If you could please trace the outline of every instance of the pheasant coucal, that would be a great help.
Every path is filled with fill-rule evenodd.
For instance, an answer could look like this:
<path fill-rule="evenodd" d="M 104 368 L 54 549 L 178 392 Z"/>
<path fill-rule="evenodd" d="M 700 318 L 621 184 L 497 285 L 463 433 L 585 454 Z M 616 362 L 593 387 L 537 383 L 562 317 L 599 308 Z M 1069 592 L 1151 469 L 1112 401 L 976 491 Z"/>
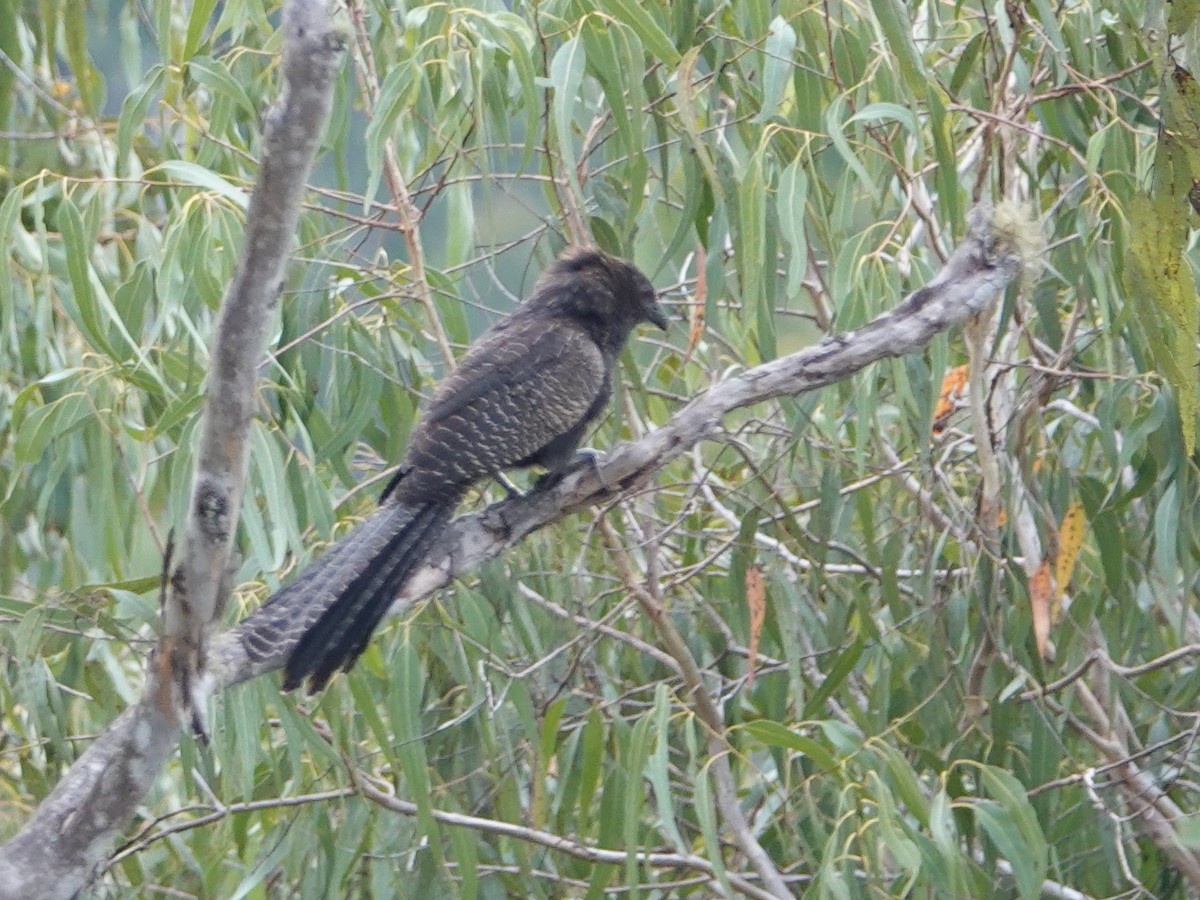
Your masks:
<path fill-rule="evenodd" d="M 529 298 L 475 342 L 439 389 L 415 427 L 398 474 L 384 492 L 379 510 L 311 565 L 236 629 L 251 660 L 268 660 L 297 632 L 303 632 L 285 664 L 284 689 L 293 689 L 308 678 L 310 693 L 321 689 L 337 671 L 351 668 L 399 591 L 423 561 L 472 484 L 510 469 L 540 465 L 554 478 L 569 465 L 587 428 L 607 406 L 616 359 L 635 326 L 647 322 L 666 328 L 667 318 L 647 277 L 629 263 L 597 250 L 577 250 L 566 253 L 543 273 Z"/>

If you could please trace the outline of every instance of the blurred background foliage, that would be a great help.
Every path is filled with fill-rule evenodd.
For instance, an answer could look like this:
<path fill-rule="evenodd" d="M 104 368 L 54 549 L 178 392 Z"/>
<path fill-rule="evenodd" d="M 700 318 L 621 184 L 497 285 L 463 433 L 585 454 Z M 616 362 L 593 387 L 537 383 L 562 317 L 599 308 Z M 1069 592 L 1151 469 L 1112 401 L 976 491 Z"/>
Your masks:
<path fill-rule="evenodd" d="M 314 700 L 280 695 L 274 677 L 233 688 L 215 706 L 211 749 L 188 742 L 92 889 L 97 896 L 324 897 L 710 895 L 716 888 L 694 871 L 585 862 L 514 837 L 437 824 L 432 810 L 470 813 L 613 849 L 683 851 L 747 873 L 715 810 L 706 735 L 599 533 L 601 516 L 623 543 L 642 583 L 670 609 L 729 725 L 733 770 L 752 829 L 797 891 L 821 897 L 1188 896 L 1175 853 L 1200 850 L 1196 749 L 1198 516 L 1194 462 L 1184 438 L 1194 423 L 1195 287 L 1158 302 L 1154 271 L 1191 272 L 1196 219 L 1155 149 L 1166 83 L 1187 119 L 1195 4 L 1121 0 L 1068 2 L 551 0 L 481 3 L 355 3 L 344 16 L 352 47 L 302 226 L 262 387 L 239 543 L 243 559 L 232 622 L 368 510 L 401 451 L 419 404 L 462 346 L 515 303 L 570 236 L 584 233 L 648 271 L 678 319 L 669 336 L 643 334 L 624 360 L 615 404 L 591 442 L 604 448 L 654 427 L 723 373 L 786 353 L 874 317 L 929 280 L 962 234 L 966 212 L 982 198 L 1026 200 L 1045 223 L 1045 267 L 980 329 L 979 378 L 955 393 L 968 352 L 959 334 L 816 394 L 745 410 L 728 421 L 728 435 L 665 469 L 643 495 L 563 522 L 384 630 L 354 672 Z M 158 581 L 168 530 L 182 520 L 213 317 L 236 261 L 264 112 L 278 83 L 278 8 L 258 2 L 0 0 L 0 345 L 0 839 L 11 834 L 85 745 L 138 691 L 156 626 Z M 1148 837 L 1146 811 L 1114 786 L 1133 765 L 1153 788 L 1168 834 Z M 419 806 L 409 818 L 347 791 L 348 771 Z M 1053 621 L 1043 659 L 1033 623 Z M 1037 687 L 1072 673 L 1081 676 L 1042 696 Z M 1065 582 L 1045 593 L 1044 562 Z"/>

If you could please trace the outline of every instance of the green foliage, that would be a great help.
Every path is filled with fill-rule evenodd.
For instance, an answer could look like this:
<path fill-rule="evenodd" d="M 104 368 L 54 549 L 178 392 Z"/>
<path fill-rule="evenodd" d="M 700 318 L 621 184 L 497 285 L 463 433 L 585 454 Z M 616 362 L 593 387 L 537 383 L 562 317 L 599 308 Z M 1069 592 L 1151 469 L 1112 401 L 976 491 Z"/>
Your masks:
<path fill-rule="evenodd" d="M 279 694 L 275 678 L 247 683 L 219 700 L 210 749 L 187 742 L 95 888 L 100 896 L 168 889 L 192 896 L 593 896 L 627 888 L 646 896 L 711 896 L 711 880 L 641 862 L 637 851 L 678 852 L 708 861 L 721 885 L 749 871 L 719 810 L 709 734 L 596 531 L 603 515 L 646 569 L 725 715 L 738 795 L 760 843 L 798 889 L 816 897 L 1038 897 L 1044 878 L 1099 897 L 1143 886 L 1156 897 L 1184 897 L 1183 883 L 1112 784 L 1090 707 L 1070 686 L 1046 699 L 1022 694 L 1072 671 L 1097 649 L 1130 666 L 1199 640 L 1193 602 L 1200 562 L 1193 460 L 1195 315 L 1189 139 L 1156 144 L 1159 111 L 1192 121 L 1167 67 L 1162 5 L 1120 0 L 1109 4 L 558 0 L 511 5 L 483 0 L 472 6 L 369 3 L 337 100 L 263 376 L 241 534 L 235 620 L 368 510 L 430 387 L 445 369 L 439 336 L 460 348 L 508 308 L 563 245 L 571 217 L 650 273 L 683 324 L 637 342 L 595 444 L 606 448 L 655 426 L 733 367 L 755 364 L 869 320 L 933 277 L 979 197 L 1023 196 L 1046 221 L 1047 265 L 1028 290 L 1005 297 L 990 353 L 994 437 L 1009 480 L 997 555 L 980 551 L 978 435 L 960 410 L 935 434 L 930 423 L 944 373 L 967 360 L 959 336 L 815 394 L 738 412 L 728 434 L 660 472 L 650 493 L 566 520 L 382 631 L 355 671 L 313 701 Z M 277 89 L 278 11 L 258 3 L 127 4 L 0 3 L 0 239 L 0 603 L 0 839 L 10 834 L 85 746 L 137 694 L 157 619 L 157 583 L 169 529 L 183 519 L 213 320 L 236 261 L 258 149 L 258 119 Z M 1193 716 L 1200 674 L 1186 655 L 1168 666 L 1106 679 L 1100 702 L 1138 765 L 1184 810 L 1196 809 Z M 1038 657 L 1032 634 L 1021 503 L 1046 548 L 1072 501 L 1082 501 L 1090 526 L 1049 663 Z M 514 824 L 621 853 L 617 862 L 591 863 L 516 836 L 439 821 L 446 811 Z M 752 564 L 766 575 L 767 612 L 751 684 L 745 574 Z M 347 790 L 348 770 L 417 807 L 406 817 Z M 413 237 L 399 229 L 393 164 L 422 220 Z M 413 283 L 415 249 L 422 250 L 426 284 Z M 995 649 L 975 667 L 985 633 Z"/>
<path fill-rule="evenodd" d="M 1195 448 L 1195 422 L 1197 411 L 1196 369 L 1200 362 L 1196 339 L 1200 316 L 1195 281 L 1185 255 L 1189 228 L 1185 198 L 1200 197 L 1200 151 L 1200 94 L 1191 75 L 1178 66 L 1162 80 L 1165 87 L 1163 123 L 1155 159 L 1152 187 L 1148 195 L 1139 195 L 1130 203 L 1129 214 L 1133 238 L 1128 251 L 1127 283 L 1148 331 L 1148 342 L 1156 363 L 1175 388 L 1186 451 L 1190 455 Z M 1200 199 L 1191 203 L 1200 215 Z"/>

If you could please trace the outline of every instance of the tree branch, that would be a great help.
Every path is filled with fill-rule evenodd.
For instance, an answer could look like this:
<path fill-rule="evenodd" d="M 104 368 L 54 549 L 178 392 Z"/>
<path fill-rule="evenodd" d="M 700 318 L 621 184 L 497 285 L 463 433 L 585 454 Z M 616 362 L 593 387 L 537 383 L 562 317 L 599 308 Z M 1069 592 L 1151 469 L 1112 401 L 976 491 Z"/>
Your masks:
<path fill-rule="evenodd" d="M 328 0 L 291 0 L 284 9 L 283 83 L 278 103 L 265 115 L 261 167 L 248 211 L 245 240 L 235 277 L 224 300 L 214 340 L 196 469 L 182 547 L 164 601 L 162 638 L 141 699 L 127 710 L 85 751 L 16 836 L 0 849 L 0 898 L 65 898 L 74 896 L 87 882 L 148 791 L 178 741 L 180 710 L 188 711 L 198 725 L 194 675 L 204 669 L 206 638 L 226 596 L 230 551 L 243 493 L 249 424 L 256 397 L 257 372 L 295 235 L 305 181 L 327 120 L 345 36 L 330 24 Z"/>
<path fill-rule="evenodd" d="M 545 831 L 507 822 L 440 810 L 432 810 L 432 817 L 441 824 L 503 836 L 543 846 L 585 861 L 600 864 L 620 865 L 626 862 L 630 855 L 629 851 L 600 848 Z M 699 871 L 714 881 L 717 876 L 712 863 L 701 857 L 681 853 L 636 851 L 634 855 L 640 863 L 648 867 Z M 357 787 L 362 796 L 394 812 L 411 816 L 417 815 L 418 808 L 415 803 L 398 799 L 372 786 L 365 779 L 357 778 Z M 732 873 L 726 873 L 730 883 L 746 896 L 764 900 L 773 900 L 776 895 L 763 890 L 742 876 Z"/>
<path fill-rule="evenodd" d="M 347 39 L 345 34 L 332 28 L 326 0 L 287 3 L 284 16 L 283 82 L 279 99 L 263 118 L 264 136 L 259 172 L 248 210 L 245 238 L 234 277 L 223 301 L 213 343 L 197 461 L 179 563 L 170 576 L 163 611 L 163 635 L 158 655 L 160 708 L 190 711 L 194 725 L 199 726 L 199 704 L 193 702 L 194 675 L 204 669 L 206 640 L 228 594 L 230 556 L 244 489 L 250 423 L 257 396 L 257 373 L 283 283 L 283 275 L 297 231 L 304 186 L 332 104 L 332 83 Z"/>

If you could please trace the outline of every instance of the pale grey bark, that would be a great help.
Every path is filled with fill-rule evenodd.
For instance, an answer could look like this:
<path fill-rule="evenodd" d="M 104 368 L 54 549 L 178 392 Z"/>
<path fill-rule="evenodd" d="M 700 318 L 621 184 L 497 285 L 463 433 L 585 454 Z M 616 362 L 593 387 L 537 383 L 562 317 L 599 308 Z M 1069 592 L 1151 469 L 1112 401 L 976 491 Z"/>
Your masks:
<path fill-rule="evenodd" d="M 162 705 L 180 709 L 198 721 L 193 693 L 196 674 L 204 669 L 206 642 L 227 596 L 231 548 L 242 500 L 248 454 L 249 427 L 257 397 L 257 375 L 282 287 L 284 271 L 296 235 L 305 183 L 331 111 L 333 82 L 349 35 L 333 26 L 328 0 L 293 0 L 285 5 L 281 97 L 263 117 L 264 138 L 259 173 L 249 206 L 245 236 L 235 275 L 223 301 L 212 348 L 195 475 L 178 563 L 171 572 L 164 604 L 159 670 L 166 676 L 159 685 Z"/>
<path fill-rule="evenodd" d="M 150 669 L 142 698 L 125 712 L 80 757 L 20 831 L 0 849 L 0 899 L 70 898 L 82 889 L 125 827 L 177 744 L 181 710 L 193 714 L 194 675 L 203 668 L 206 639 L 223 601 L 232 538 L 241 502 L 246 465 L 248 429 L 256 395 L 256 376 L 296 230 L 305 181 L 326 123 L 345 36 L 332 25 L 328 0 L 289 0 L 284 11 L 283 82 L 279 101 L 265 117 L 261 166 L 248 213 L 245 240 L 236 275 L 225 298 L 214 340 L 196 472 L 187 522 L 164 606 L 163 640 Z"/>

